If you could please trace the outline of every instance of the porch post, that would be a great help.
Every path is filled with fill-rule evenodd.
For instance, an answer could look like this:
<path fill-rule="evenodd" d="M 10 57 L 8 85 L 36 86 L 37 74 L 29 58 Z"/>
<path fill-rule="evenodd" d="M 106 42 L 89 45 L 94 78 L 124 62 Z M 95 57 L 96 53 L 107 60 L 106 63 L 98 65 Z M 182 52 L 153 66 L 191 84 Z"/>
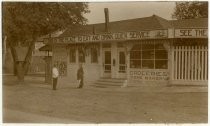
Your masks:
<path fill-rule="evenodd" d="M 76 56 L 75 61 L 76 59 L 75 63 L 78 64 L 79 64 L 79 54 L 77 45 L 75 43 L 75 54 Z M 78 66 L 78 65 L 77 64 L 77 66 Z"/>
<path fill-rule="evenodd" d="M 117 55 L 118 55 L 117 52 L 118 54 L 117 49 L 117 44 L 118 43 L 115 42 L 111 43 L 111 78 L 117 78 L 118 70 Z"/>
<path fill-rule="evenodd" d="M 126 73 L 126 77 L 128 84 L 130 81 L 130 51 L 132 47 L 132 44 L 128 43 L 127 43 L 125 47 L 126 49 L 126 70 L 127 68 Z"/>
<path fill-rule="evenodd" d="M 102 46 L 102 42 L 101 41 L 99 47 L 100 55 L 99 59 L 100 73 L 100 77 L 103 77 L 104 68 L 103 63 L 103 54 L 104 56 L 103 52 L 102 48 L 103 50 Z"/>
<path fill-rule="evenodd" d="M 169 45 L 168 54 L 168 67 L 169 79 L 167 84 L 169 87 L 172 83 L 173 79 L 174 68 L 173 70 L 174 64 L 174 59 L 173 61 L 174 55 L 174 51 L 173 47 L 174 49 L 173 44 L 172 42 L 174 41 L 170 41 Z"/>

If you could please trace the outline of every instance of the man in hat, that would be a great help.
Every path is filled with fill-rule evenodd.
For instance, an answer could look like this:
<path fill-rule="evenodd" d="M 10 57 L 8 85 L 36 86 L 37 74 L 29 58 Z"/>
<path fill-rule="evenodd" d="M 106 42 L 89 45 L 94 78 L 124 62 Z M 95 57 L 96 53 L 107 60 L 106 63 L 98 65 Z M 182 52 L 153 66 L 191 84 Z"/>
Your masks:
<path fill-rule="evenodd" d="M 58 80 L 59 72 L 55 64 L 54 65 L 52 71 L 53 85 L 53 90 L 56 90 L 57 82 Z"/>

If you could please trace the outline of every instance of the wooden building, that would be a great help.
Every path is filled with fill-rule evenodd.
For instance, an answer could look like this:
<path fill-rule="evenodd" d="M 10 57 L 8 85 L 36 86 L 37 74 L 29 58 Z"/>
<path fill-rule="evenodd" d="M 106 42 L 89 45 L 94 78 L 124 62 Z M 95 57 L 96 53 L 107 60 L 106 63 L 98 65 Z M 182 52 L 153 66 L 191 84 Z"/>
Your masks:
<path fill-rule="evenodd" d="M 95 82 L 101 78 L 108 78 L 125 80 L 128 86 L 139 86 L 142 84 L 166 85 L 179 84 L 190 85 L 194 84 L 199 85 L 207 85 L 208 77 L 208 18 L 202 18 L 183 20 L 167 20 L 155 15 L 148 17 L 133 19 L 110 22 L 107 14 L 105 10 L 106 19 L 105 23 L 87 25 L 70 27 L 62 34 L 58 37 L 47 39 L 44 42 L 52 45 L 52 51 L 53 55 L 52 59 L 52 63 L 58 65 L 60 76 L 58 83 L 64 83 L 75 84 L 76 80 L 76 73 L 80 63 L 83 64 L 85 75 L 85 82 L 87 85 Z"/>

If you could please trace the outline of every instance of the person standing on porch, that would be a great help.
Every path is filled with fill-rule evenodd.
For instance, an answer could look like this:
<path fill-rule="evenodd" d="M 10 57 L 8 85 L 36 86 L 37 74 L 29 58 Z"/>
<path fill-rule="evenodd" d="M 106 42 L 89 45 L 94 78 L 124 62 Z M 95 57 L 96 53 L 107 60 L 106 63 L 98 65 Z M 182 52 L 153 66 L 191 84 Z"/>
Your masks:
<path fill-rule="evenodd" d="M 54 65 L 52 70 L 53 84 L 53 90 L 56 90 L 57 83 L 59 74 L 59 72 L 56 66 L 57 65 Z"/>
<path fill-rule="evenodd" d="M 79 84 L 78 88 L 82 88 L 84 84 L 83 81 L 84 77 L 84 73 L 83 68 L 81 63 L 79 66 L 79 68 L 77 72 L 77 79 L 79 83 Z"/>

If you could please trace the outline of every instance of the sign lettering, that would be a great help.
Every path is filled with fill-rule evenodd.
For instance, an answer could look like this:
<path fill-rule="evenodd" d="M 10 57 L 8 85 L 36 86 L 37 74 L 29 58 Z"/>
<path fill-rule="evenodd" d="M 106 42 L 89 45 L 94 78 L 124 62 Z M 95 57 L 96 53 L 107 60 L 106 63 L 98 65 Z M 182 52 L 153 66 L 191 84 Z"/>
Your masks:
<path fill-rule="evenodd" d="M 168 30 L 153 30 L 149 31 L 132 31 L 128 32 L 110 33 L 105 34 L 89 35 L 74 36 L 66 37 L 62 37 L 52 38 L 53 43 L 74 43 L 93 42 L 107 41 L 122 40 L 131 40 L 148 39 L 167 38 L 168 38 Z M 199 28 L 197 29 L 176 29 L 175 28 L 173 37 L 178 38 L 207 38 L 208 36 L 208 29 L 206 28 Z M 48 42 L 46 39 L 45 42 Z"/>
<path fill-rule="evenodd" d="M 163 80 L 168 80 L 168 78 L 169 74 L 167 70 L 152 70 L 154 71 L 148 70 L 131 70 L 130 73 L 130 78 L 132 79 L 143 80 L 148 81 Z"/>
<path fill-rule="evenodd" d="M 208 36 L 208 29 L 175 29 L 175 38 L 207 38 Z"/>
<path fill-rule="evenodd" d="M 87 42 L 92 42 L 105 41 L 122 40 L 132 40 L 145 39 L 162 38 L 167 38 L 167 30 L 156 30 L 152 31 L 134 31 L 130 32 L 112 33 L 105 34 L 91 35 L 73 36 L 69 37 L 57 38 L 53 38 L 53 42 L 56 43 L 75 43 L 80 42 L 78 43 Z"/>

